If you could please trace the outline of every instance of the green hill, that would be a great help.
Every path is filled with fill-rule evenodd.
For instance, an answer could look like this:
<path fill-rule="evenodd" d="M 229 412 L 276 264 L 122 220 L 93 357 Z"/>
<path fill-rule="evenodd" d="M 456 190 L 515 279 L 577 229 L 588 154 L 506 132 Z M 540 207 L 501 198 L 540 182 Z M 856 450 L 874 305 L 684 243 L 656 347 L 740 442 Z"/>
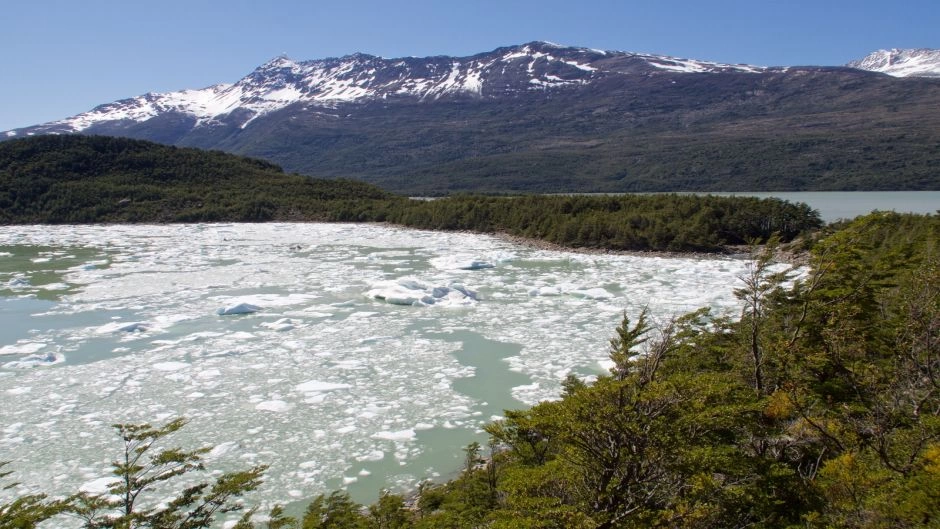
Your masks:
<path fill-rule="evenodd" d="M 0 224 L 311 221 L 388 222 L 414 228 L 508 234 L 570 247 L 602 249 L 712 252 L 778 234 L 784 242 L 821 225 L 817 213 L 804 204 L 793 204 L 775 199 L 681 195 L 553 196 L 532 195 L 508 197 L 458 195 L 437 200 L 411 200 L 356 181 L 315 179 L 285 172 L 271 163 L 219 152 L 166 146 L 139 140 L 96 136 L 50 135 L 0 143 Z"/>
<path fill-rule="evenodd" d="M 367 184 L 343 180 L 320 180 L 283 172 L 281 168 L 271 163 L 219 152 L 160 145 L 145 141 L 99 136 L 39 136 L 0 143 L 0 223 L 179 222 L 295 220 L 356 220 L 364 212 L 393 196 Z"/>

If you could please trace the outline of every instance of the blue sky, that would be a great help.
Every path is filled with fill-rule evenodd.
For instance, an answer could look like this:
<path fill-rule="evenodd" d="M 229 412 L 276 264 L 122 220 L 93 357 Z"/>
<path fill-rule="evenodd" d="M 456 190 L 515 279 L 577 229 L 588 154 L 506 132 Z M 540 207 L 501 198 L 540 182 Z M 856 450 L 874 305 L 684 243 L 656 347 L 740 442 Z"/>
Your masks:
<path fill-rule="evenodd" d="M 503 46 L 537 40 L 602 49 L 657 53 L 689 58 L 762 65 L 839 65 L 881 48 L 940 47 L 940 0 L 767 1 L 701 0 L 592 1 L 588 0 L 498 1 L 311 1 L 191 0 L 13 0 L 4 3 L 0 25 L 0 131 L 45 122 L 84 112 L 96 105 L 153 91 L 162 92 L 236 81 L 266 60 L 283 53 L 297 60 L 339 56 L 359 51 L 387 57 L 441 55 L 470 55 Z"/>

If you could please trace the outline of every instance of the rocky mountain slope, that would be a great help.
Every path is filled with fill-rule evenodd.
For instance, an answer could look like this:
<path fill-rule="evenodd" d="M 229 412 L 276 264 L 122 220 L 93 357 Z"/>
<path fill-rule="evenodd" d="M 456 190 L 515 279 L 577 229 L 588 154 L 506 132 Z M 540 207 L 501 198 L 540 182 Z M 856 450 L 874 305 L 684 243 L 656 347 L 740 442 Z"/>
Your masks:
<path fill-rule="evenodd" d="M 535 42 L 471 56 L 386 59 L 363 54 L 299 62 L 279 56 L 234 84 L 133 98 L 106 104 L 78 116 L 6 133 L 6 137 L 54 133 L 119 135 L 178 145 L 217 149 L 269 159 L 292 171 L 329 177 L 347 176 L 375 183 L 387 189 L 414 194 L 435 194 L 456 191 L 622 191 L 811 189 L 905 189 L 940 188 L 940 80 L 894 78 L 853 68 L 825 67 L 772 68 L 723 64 L 653 55 L 574 48 Z"/>
<path fill-rule="evenodd" d="M 897 77 L 927 77 L 940 78 L 940 50 L 930 49 L 892 49 L 890 50 L 879 50 L 859 60 L 848 63 L 848 67 L 884 73 Z"/>

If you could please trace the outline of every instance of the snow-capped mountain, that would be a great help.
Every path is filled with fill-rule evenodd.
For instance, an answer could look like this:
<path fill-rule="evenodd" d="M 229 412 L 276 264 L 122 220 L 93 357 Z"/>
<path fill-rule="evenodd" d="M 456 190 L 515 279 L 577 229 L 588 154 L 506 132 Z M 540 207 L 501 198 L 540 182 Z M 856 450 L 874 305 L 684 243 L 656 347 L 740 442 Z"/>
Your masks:
<path fill-rule="evenodd" d="M 848 63 L 848 67 L 883 73 L 896 77 L 940 77 L 940 50 L 934 49 L 892 49 L 890 50 L 879 50 L 870 54 L 862 59 Z"/>
<path fill-rule="evenodd" d="M 201 89 L 162 93 L 151 93 L 102 105 L 82 114 L 25 130 L 7 132 L 8 138 L 29 133 L 73 133 L 86 131 L 96 125 L 111 122 L 143 122 L 166 113 L 193 117 L 195 128 L 224 121 L 244 128 L 257 118 L 297 103 L 331 109 L 340 104 L 387 100 L 437 100 L 443 98 L 493 98 L 521 92 L 543 91 L 588 84 L 599 78 L 612 75 L 650 75 L 655 73 L 760 72 L 765 68 L 741 65 L 732 65 L 663 56 L 566 47 L 544 42 L 533 42 L 523 45 L 496 49 L 491 52 L 462 58 L 444 57 L 388 59 L 359 53 L 343 57 L 298 62 L 282 56 L 267 62 L 234 84 L 220 84 Z"/>
<path fill-rule="evenodd" d="M 278 56 L 234 83 L 168 93 L 153 93 L 102 105 L 74 117 L 0 134 L 0 140 L 39 134 L 91 134 L 130 137 L 174 145 L 218 150 L 270 160 L 290 171 L 322 177 L 354 177 L 408 195 L 431 195 L 458 191 L 605 192 L 750 189 L 934 189 L 940 156 L 940 79 L 894 77 L 854 68 L 809 66 L 783 68 L 724 64 L 656 55 L 560 46 L 544 42 L 532 42 L 466 57 L 384 58 L 362 54 L 301 62 Z"/>

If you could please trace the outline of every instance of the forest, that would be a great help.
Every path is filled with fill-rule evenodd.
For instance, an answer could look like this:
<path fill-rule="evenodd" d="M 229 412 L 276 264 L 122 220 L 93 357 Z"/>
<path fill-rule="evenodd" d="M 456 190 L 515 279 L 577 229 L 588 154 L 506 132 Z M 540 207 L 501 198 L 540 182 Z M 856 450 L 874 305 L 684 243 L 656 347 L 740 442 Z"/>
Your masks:
<path fill-rule="evenodd" d="M 384 492 L 375 505 L 359 506 L 342 490 L 315 497 L 300 517 L 287 516 L 281 507 L 261 514 L 239 501 L 263 479 L 263 466 L 224 475 L 178 492 L 174 499 L 156 505 L 151 489 L 180 475 L 202 471 L 202 449 L 160 448 L 186 422 L 180 418 L 164 425 L 115 425 L 118 438 L 111 496 L 50 498 L 38 492 L 0 505 L 0 528 L 27 528 L 65 516 L 77 517 L 84 527 L 209 528 L 219 512 L 244 512 L 236 528 L 743 528 L 926 528 L 940 525 L 940 215 L 875 213 L 820 230 L 807 240 L 811 260 L 806 270 L 782 269 L 772 260 L 776 237 L 754 251 L 754 259 L 734 291 L 743 308 L 735 318 L 717 316 L 703 309 L 663 322 L 642 310 L 635 322 L 624 317 L 609 339 L 610 372 L 592 379 L 566 378 L 560 398 L 523 410 L 506 410 L 504 419 L 488 424 L 489 446 L 467 445 L 462 473 L 446 483 L 427 482 L 411 493 Z"/>
<path fill-rule="evenodd" d="M 776 234 L 785 242 L 823 225 L 817 213 L 804 204 L 794 204 L 776 199 L 665 194 L 636 195 L 508 196 L 457 195 L 433 200 L 416 200 L 391 194 L 371 185 L 351 180 L 324 180 L 289 174 L 267 162 L 218 152 L 165 146 L 139 140 L 94 136 L 40 136 L 0 143 L 0 224 L 42 224 L 315 221 L 344 222 L 383 222 L 424 229 L 504 233 L 548 242 L 567 247 L 642 251 L 717 252 Z"/>

